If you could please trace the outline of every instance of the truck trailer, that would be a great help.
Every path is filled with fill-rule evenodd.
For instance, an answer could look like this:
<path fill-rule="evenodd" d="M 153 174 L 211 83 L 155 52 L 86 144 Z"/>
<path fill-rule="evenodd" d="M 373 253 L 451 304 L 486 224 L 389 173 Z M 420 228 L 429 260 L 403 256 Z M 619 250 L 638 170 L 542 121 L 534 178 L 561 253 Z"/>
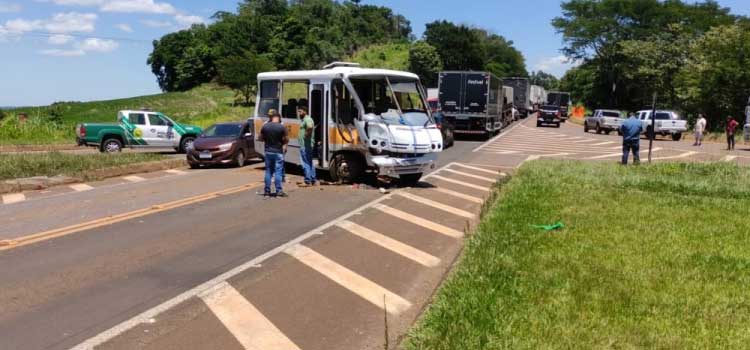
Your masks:
<path fill-rule="evenodd" d="M 559 106 L 563 120 L 568 120 L 569 116 L 571 101 L 570 93 L 566 92 L 550 91 L 547 95 L 547 104 L 552 105 Z"/>
<path fill-rule="evenodd" d="M 531 85 L 528 78 L 517 77 L 503 78 L 503 85 L 513 88 L 514 96 L 513 103 L 518 112 L 522 119 L 528 116 L 533 111 L 533 107 L 531 103 Z"/>
<path fill-rule="evenodd" d="M 438 96 L 441 109 L 447 121 L 454 125 L 456 134 L 473 134 L 488 137 L 503 128 L 503 112 L 506 108 L 505 101 L 503 97 L 503 85 L 500 79 L 488 72 L 462 71 L 446 71 L 439 74 Z"/>

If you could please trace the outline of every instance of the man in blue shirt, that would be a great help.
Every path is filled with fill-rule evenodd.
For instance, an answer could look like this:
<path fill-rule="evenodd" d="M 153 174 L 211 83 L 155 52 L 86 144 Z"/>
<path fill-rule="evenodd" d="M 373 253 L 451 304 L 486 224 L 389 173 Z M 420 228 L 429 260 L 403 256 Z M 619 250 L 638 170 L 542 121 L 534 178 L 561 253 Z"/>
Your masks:
<path fill-rule="evenodd" d="M 639 149 L 640 137 L 643 129 L 640 120 L 636 119 L 634 114 L 631 113 L 628 119 L 623 122 L 620 128 L 621 133 L 623 137 L 623 151 L 622 164 L 627 166 L 628 162 L 629 154 L 632 150 L 634 159 L 634 164 L 638 165 L 640 161 Z"/>

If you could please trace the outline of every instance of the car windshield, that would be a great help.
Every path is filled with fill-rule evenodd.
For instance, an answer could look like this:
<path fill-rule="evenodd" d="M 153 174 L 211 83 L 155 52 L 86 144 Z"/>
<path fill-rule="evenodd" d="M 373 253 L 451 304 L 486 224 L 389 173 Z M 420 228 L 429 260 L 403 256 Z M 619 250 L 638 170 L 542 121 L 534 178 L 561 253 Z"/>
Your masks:
<path fill-rule="evenodd" d="M 558 106 L 554 105 L 544 105 L 540 108 L 543 110 L 556 111 L 560 108 Z"/>
<path fill-rule="evenodd" d="M 349 79 L 365 109 L 364 114 L 373 114 L 381 116 L 386 123 L 407 125 L 422 126 L 432 121 L 428 114 L 423 97 L 420 92 L 418 80 L 409 79 L 400 77 L 386 77 L 381 76 L 372 78 L 360 77 Z"/>
<path fill-rule="evenodd" d="M 211 138 L 219 138 L 234 137 L 238 137 L 241 131 L 242 125 L 240 124 L 217 124 L 208 128 L 203 132 L 202 137 Z"/>
<path fill-rule="evenodd" d="M 602 114 L 602 116 L 607 117 L 611 117 L 618 118 L 621 116 L 620 113 L 612 111 L 603 111 Z"/>

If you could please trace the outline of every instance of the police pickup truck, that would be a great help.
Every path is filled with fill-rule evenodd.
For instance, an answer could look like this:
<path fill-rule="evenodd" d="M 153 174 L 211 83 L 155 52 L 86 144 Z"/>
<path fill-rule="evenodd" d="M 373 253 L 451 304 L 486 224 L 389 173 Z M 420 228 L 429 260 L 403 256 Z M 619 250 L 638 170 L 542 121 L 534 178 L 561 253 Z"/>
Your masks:
<path fill-rule="evenodd" d="M 678 141 L 682 138 L 682 134 L 687 131 L 687 122 L 681 119 L 680 115 L 676 112 L 667 110 L 657 110 L 654 116 L 656 126 L 652 125 L 652 110 L 643 110 L 636 113 L 636 115 L 641 122 L 643 131 L 648 137 L 652 134 L 666 136 L 671 135 L 672 140 Z"/>
<path fill-rule="evenodd" d="M 621 112 L 616 110 L 609 110 L 599 109 L 594 111 L 593 115 L 585 118 L 584 123 L 584 132 L 588 133 L 592 128 L 598 134 L 604 133 L 609 134 L 613 131 L 618 131 L 622 123 Z"/>
<path fill-rule="evenodd" d="M 83 123 L 76 126 L 77 145 L 97 147 L 102 152 L 110 153 L 119 152 L 125 147 L 138 148 L 173 148 L 180 153 L 184 153 L 191 148 L 195 139 L 201 132 L 200 127 L 180 124 L 161 113 L 145 110 L 126 110 L 118 112 L 117 123 Z"/>

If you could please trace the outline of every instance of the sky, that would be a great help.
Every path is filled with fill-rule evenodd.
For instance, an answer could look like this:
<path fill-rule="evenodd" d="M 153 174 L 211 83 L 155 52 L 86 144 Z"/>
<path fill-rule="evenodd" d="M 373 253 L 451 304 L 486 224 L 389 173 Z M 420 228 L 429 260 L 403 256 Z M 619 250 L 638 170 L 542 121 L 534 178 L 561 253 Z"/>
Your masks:
<path fill-rule="evenodd" d="M 239 0 L 0 0 L 0 106 L 22 106 L 45 105 L 57 101 L 87 101 L 138 96 L 161 92 L 146 60 L 152 48 L 151 42 L 165 34 L 188 27 L 193 23 L 210 23 L 210 18 L 216 11 L 235 11 Z M 562 38 L 549 23 L 560 14 L 560 0 L 362 0 L 367 4 L 387 6 L 410 19 L 415 36 L 421 37 L 426 23 L 442 19 L 488 29 L 509 39 L 525 55 L 528 71 L 543 70 L 561 77 L 571 65 L 560 53 Z M 746 0 L 719 0 L 720 5 L 732 8 L 735 14 L 750 15 L 750 3 Z"/>

